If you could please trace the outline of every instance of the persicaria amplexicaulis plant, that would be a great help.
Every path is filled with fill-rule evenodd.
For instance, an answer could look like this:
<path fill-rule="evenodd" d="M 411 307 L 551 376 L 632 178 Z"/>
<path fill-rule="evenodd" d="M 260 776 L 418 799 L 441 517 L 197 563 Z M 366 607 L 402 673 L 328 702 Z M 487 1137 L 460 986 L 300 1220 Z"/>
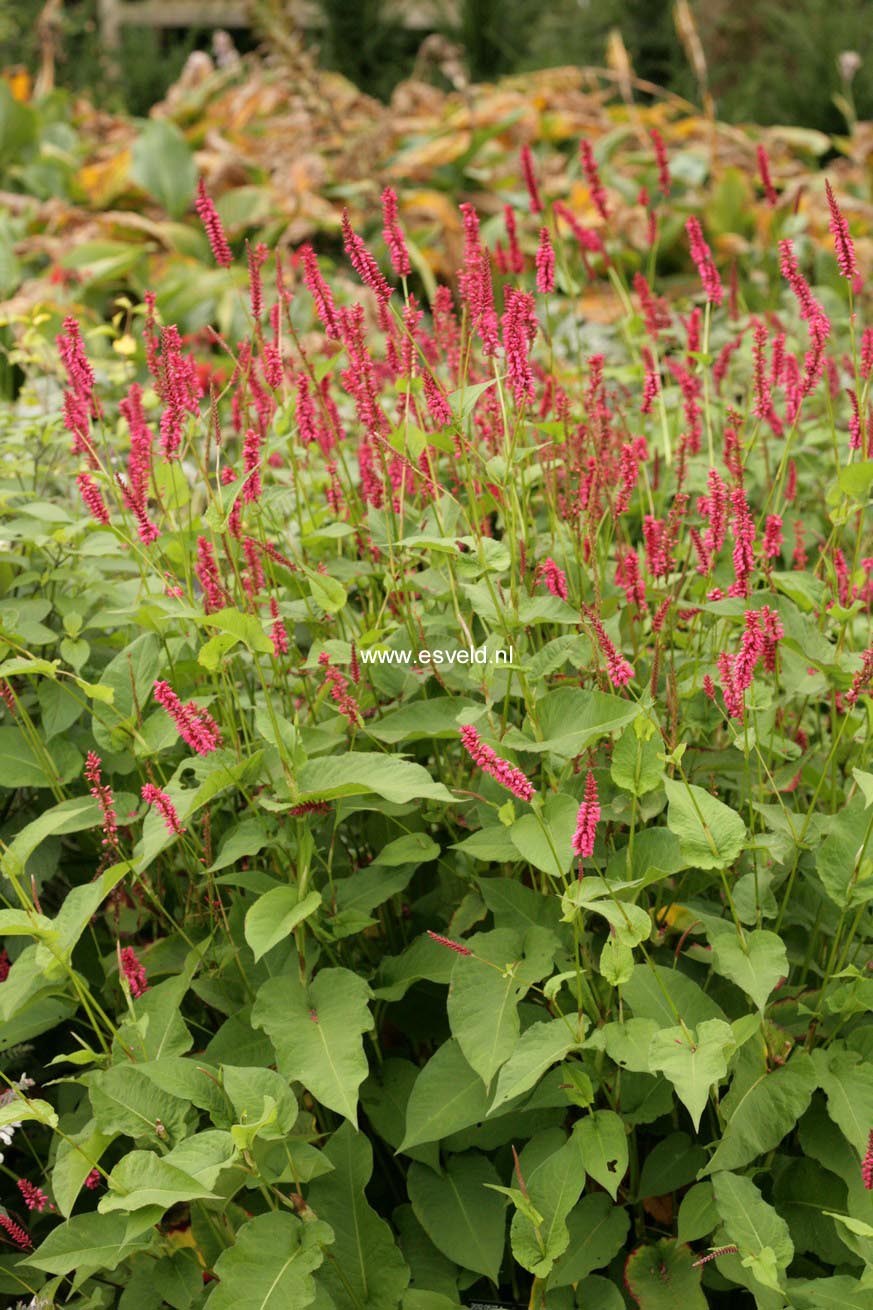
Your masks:
<path fill-rule="evenodd" d="M 187 241 L 210 262 L 195 310 L 169 279 L 133 288 L 113 342 L 93 305 L 51 314 L 52 392 L 22 337 L 25 388 L 10 420 L 9 546 L 0 563 L 0 874 L 0 979 L 4 1266 L 34 1294 L 57 1277 L 56 1300 L 110 1306 L 167 1294 L 197 1307 L 261 1304 L 419 1310 L 498 1300 L 558 1310 L 632 1302 L 643 1310 L 864 1303 L 871 1181 L 870 882 L 873 876 L 871 430 L 873 342 L 855 206 L 835 181 L 797 195 L 776 138 L 748 143 L 745 172 L 728 176 L 693 134 L 679 159 L 664 106 L 638 106 L 628 142 L 588 133 L 559 159 L 543 141 L 515 138 L 487 204 L 467 193 L 443 244 L 397 171 L 344 193 L 332 234 L 273 250 L 222 197 L 222 176 L 198 183 Z M 734 186 L 755 206 L 765 250 L 721 225 Z M 689 179 L 714 170 L 718 204 Z"/>

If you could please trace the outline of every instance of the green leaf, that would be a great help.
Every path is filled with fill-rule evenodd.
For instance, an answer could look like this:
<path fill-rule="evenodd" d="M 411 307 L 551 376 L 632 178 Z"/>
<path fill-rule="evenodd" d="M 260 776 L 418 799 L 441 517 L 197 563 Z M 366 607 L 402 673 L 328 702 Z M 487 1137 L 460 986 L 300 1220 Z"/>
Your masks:
<path fill-rule="evenodd" d="M 702 1021 L 693 1032 L 680 1026 L 660 1031 L 652 1037 L 649 1050 L 650 1070 L 663 1072 L 673 1085 L 677 1095 L 689 1111 L 696 1131 L 711 1088 L 727 1073 L 728 1059 L 735 1046 L 734 1035 L 730 1025 L 719 1019 Z"/>
<path fill-rule="evenodd" d="M 628 1165 L 628 1146 L 627 1135 L 621 1118 L 612 1110 L 599 1110 L 585 1116 L 575 1127 L 582 1150 L 586 1172 L 615 1199 Z"/>
<path fill-rule="evenodd" d="M 198 656 L 198 662 L 207 668 L 213 670 L 218 667 L 221 656 L 236 643 L 242 643 L 251 653 L 271 654 L 273 650 L 272 641 L 255 617 L 233 608 L 225 608 L 205 616 L 201 621 L 206 626 L 217 628 L 220 635 L 231 639 L 229 643 L 215 643 L 219 640 L 215 637 L 203 647 Z M 215 657 L 204 658 L 205 651 L 214 645 Z"/>
<path fill-rule="evenodd" d="M 636 703 L 603 692 L 573 688 L 561 688 L 548 693 L 537 702 L 536 711 L 541 737 L 514 732 L 507 734 L 505 742 L 514 749 L 531 752 L 550 752 L 566 760 L 572 759 L 593 742 L 609 735 L 634 719 L 639 712 Z"/>
<path fill-rule="evenodd" d="M 873 1287 L 863 1285 L 862 1281 L 847 1275 L 838 1275 L 831 1277 L 820 1277 L 807 1282 L 794 1281 L 791 1286 L 792 1301 L 799 1310 L 873 1310 Z"/>
<path fill-rule="evenodd" d="M 837 480 L 841 490 L 862 503 L 866 501 L 873 485 L 873 460 L 865 460 L 848 465 L 840 469 Z"/>
<path fill-rule="evenodd" d="M 222 1252 L 214 1265 L 217 1281 L 206 1302 L 207 1310 L 239 1310 L 243 1306 L 248 1310 L 301 1310 L 316 1298 L 316 1285 L 311 1273 L 323 1264 L 325 1247 L 334 1236 L 327 1224 L 317 1221 L 306 1223 L 284 1211 L 260 1215 L 246 1223 L 238 1230 L 234 1244 Z"/>
<path fill-rule="evenodd" d="M 45 747 L 38 755 L 31 742 L 17 726 L 1 726 L 0 731 L 0 787 L 15 789 L 22 787 L 55 788 L 69 782 L 79 774 L 83 763 L 82 756 L 70 740 L 63 739 L 54 741 L 50 748 Z"/>
<path fill-rule="evenodd" d="M 346 592 L 341 583 L 326 574 L 307 572 L 312 596 L 318 606 L 328 614 L 335 614 L 343 608 L 347 600 Z"/>
<path fill-rule="evenodd" d="M 72 798 L 42 812 L 39 817 L 23 827 L 9 844 L 0 859 L 0 869 L 7 877 L 22 876 L 28 859 L 44 840 L 50 836 L 79 831 L 96 826 L 101 822 L 101 812 L 96 801 L 89 796 Z"/>
<path fill-rule="evenodd" d="M 346 969 L 329 968 L 320 970 L 308 987 L 302 985 L 296 972 L 269 979 L 259 990 L 252 1012 L 252 1025 L 266 1031 L 276 1051 L 279 1070 L 288 1081 L 298 1080 L 322 1104 L 356 1123 L 358 1089 L 368 1072 L 361 1034 L 373 1027 L 368 1002 L 372 992 L 364 979 Z"/>
<path fill-rule="evenodd" d="M 538 1139 L 534 1138 L 522 1154 L 520 1165 L 531 1202 L 540 1215 L 539 1224 L 520 1210 L 514 1215 L 510 1229 L 512 1252 L 517 1262 L 541 1279 L 551 1272 L 555 1262 L 566 1250 L 570 1239 L 566 1219 L 582 1192 L 585 1179 L 585 1171 L 578 1131 L 574 1130 L 570 1138 L 544 1156 L 532 1169 L 528 1167 L 528 1158 Z M 550 1139 L 551 1133 L 544 1133 L 541 1138 Z"/>
<path fill-rule="evenodd" d="M 338 1310 L 355 1310 L 362 1305 L 377 1310 L 394 1310 L 409 1281 L 410 1272 L 397 1246 L 390 1226 L 367 1202 L 365 1191 L 373 1172 L 373 1152 L 369 1140 L 345 1121 L 324 1146 L 324 1154 L 333 1166 L 333 1172 L 315 1180 L 308 1190 L 308 1201 L 318 1216 L 332 1226 L 336 1235 L 331 1260 L 318 1279 L 330 1294 Z"/>
<path fill-rule="evenodd" d="M 466 1061 L 456 1040 L 452 1039 L 440 1044 L 431 1058 L 418 1074 L 407 1103 L 405 1134 L 397 1150 L 406 1151 L 420 1144 L 439 1141 L 485 1118 L 488 1101 L 487 1090 L 481 1078 Z"/>
<path fill-rule="evenodd" d="M 749 995 L 762 1012 L 771 993 L 781 978 L 787 977 L 789 970 L 786 948 L 781 938 L 775 933 L 762 929 L 745 932 L 743 943 L 731 928 L 710 934 L 712 949 L 712 966 L 716 972 L 729 979 Z"/>
<path fill-rule="evenodd" d="M 693 1254 L 687 1246 L 681 1245 L 672 1239 L 664 1238 L 655 1243 L 639 1247 L 630 1255 L 625 1268 L 625 1283 L 640 1310 L 675 1310 L 678 1306 L 685 1310 L 707 1310 L 708 1303 L 701 1288 L 701 1271 L 693 1267 Z"/>
<path fill-rule="evenodd" d="M 132 1253 L 146 1246 L 152 1237 L 150 1233 L 128 1239 L 128 1216 L 121 1214 L 106 1216 L 94 1212 L 74 1217 L 53 1229 L 39 1248 L 27 1258 L 27 1264 L 50 1274 L 65 1275 L 79 1269 L 99 1269 L 110 1273 Z"/>
<path fill-rule="evenodd" d="M 873 1066 L 852 1051 L 831 1048 L 828 1052 L 816 1050 L 813 1054 L 818 1081 L 827 1098 L 828 1114 L 863 1159 L 865 1153 L 873 1119 Z"/>
<path fill-rule="evenodd" d="M 59 1212 L 68 1219 L 85 1180 L 114 1138 L 101 1132 L 96 1126 L 94 1120 L 90 1120 L 79 1132 L 67 1134 L 64 1138 L 60 1138 L 51 1177 L 51 1190 Z"/>
<path fill-rule="evenodd" d="M 35 1121 L 52 1128 L 56 1127 L 58 1123 L 58 1115 L 52 1106 L 44 1100 L 38 1099 L 28 1099 L 23 1096 L 15 1095 L 9 1102 L 0 1106 L 0 1129 L 10 1124 L 16 1124 L 26 1121 Z"/>
<path fill-rule="evenodd" d="M 541 815 L 526 814 L 514 822 L 509 831 L 510 838 L 517 852 L 524 860 L 553 877 L 559 878 L 570 870 L 573 861 L 572 842 L 580 802 L 561 793 L 547 797 Z"/>
<path fill-rule="evenodd" d="M 120 1133 L 138 1139 L 147 1139 L 155 1146 L 166 1141 L 156 1130 L 155 1124 L 160 1120 L 172 1145 L 187 1134 L 189 1123 L 188 1107 L 185 1101 L 155 1086 L 135 1065 L 125 1064 L 111 1067 L 88 1076 L 90 1097 L 97 1126 L 104 1133 L 111 1136 Z"/>
<path fill-rule="evenodd" d="M 764 1257 L 762 1269 L 752 1266 L 756 1276 L 767 1285 L 772 1285 L 759 1277 L 767 1265 L 766 1251 L 772 1252 L 777 1270 L 785 1271 L 793 1258 L 794 1250 L 787 1224 L 771 1205 L 764 1201 L 760 1191 L 749 1178 L 730 1172 L 719 1172 L 712 1179 L 716 1207 L 724 1225 L 729 1240 L 738 1247 L 740 1257 Z"/>
<path fill-rule="evenodd" d="M 298 1115 L 297 1101 L 286 1081 L 280 1074 L 271 1069 L 222 1065 L 221 1070 L 221 1080 L 224 1091 L 232 1106 L 238 1124 L 254 1123 L 260 1119 L 264 1112 L 265 1101 L 269 1100 L 274 1110 L 269 1125 L 263 1125 L 260 1135 L 266 1140 L 281 1140 L 291 1132 Z"/>
<path fill-rule="evenodd" d="M 664 783 L 668 798 L 668 828 L 679 838 L 682 856 L 690 865 L 703 869 L 725 869 L 735 861 L 743 849 L 746 838 L 746 826 L 738 813 L 700 787 L 668 779 Z"/>
<path fill-rule="evenodd" d="M 511 966 L 521 955 L 520 935 L 505 929 L 497 929 L 490 933 L 479 934 L 475 939 L 475 956 L 459 957 L 453 969 L 447 1004 L 447 1011 L 451 1030 L 466 1060 L 488 1087 L 496 1072 L 512 1053 L 519 1035 L 518 1003 L 527 990 L 527 983 L 519 980 Z"/>
<path fill-rule="evenodd" d="M 475 1151 L 450 1157 L 443 1174 L 439 1175 L 426 1166 L 416 1162 L 411 1165 L 407 1179 L 408 1194 L 417 1218 L 435 1246 L 458 1265 L 488 1277 L 496 1286 L 503 1253 L 505 1225 L 505 1205 L 500 1196 L 487 1188 L 485 1184 L 500 1184 L 500 1179 L 489 1160 Z"/>
<path fill-rule="evenodd" d="M 321 893 L 314 891 L 309 892 L 302 901 L 298 900 L 299 893 L 297 886 L 284 886 L 275 888 L 261 896 L 250 908 L 246 914 L 244 928 L 246 941 L 252 950 L 256 962 L 274 946 L 289 936 L 297 926 L 320 908 L 322 901 Z"/>
<path fill-rule="evenodd" d="M 487 1114 L 492 1115 L 507 1102 L 514 1099 L 530 1089 L 551 1066 L 564 1059 L 568 1052 L 582 1045 L 582 1037 L 574 1038 L 572 1023 L 560 1018 L 548 1021 L 534 1023 L 521 1035 L 510 1058 L 501 1068 L 493 1098 Z"/>
<path fill-rule="evenodd" d="M 206 1189 L 214 1188 L 220 1174 L 234 1162 L 238 1155 L 231 1133 L 215 1129 L 209 1129 L 185 1139 L 163 1158 L 163 1162 L 191 1177 Z M 260 1073 L 271 1072 L 259 1069 Z"/>
<path fill-rule="evenodd" d="M 636 1017 L 654 1020 L 663 1026 L 673 1026 L 680 1016 L 688 1026 L 695 1026 L 703 1020 L 715 1018 L 725 1019 L 724 1011 L 702 989 L 698 984 L 677 969 L 670 969 L 660 965 L 639 964 L 635 968 L 633 976 L 623 987 L 623 996 Z"/>
<path fill-rule="evenodd" d="M 154 1152 L 135 1150 L 126 1155 L 111 1171 L 107 1184 L 109 1191 L 99 1200 L 98 1209 L 102 1215 L 116 1210 L 127 1212 L 158 1204 L 164 1211 L 182 1201 L 210 1198 L 213 1194 L 198 1181 L 157 1156 Z"/>
<path fill-rule="evenodd" d="M 424 767 L 392 755 L 369 752 L 350 752 L 343 755 L 325 757 L 309 761 L 298 771 L 297 782 L 300 792 L 294 803 L 312 800 L 327 800 L 342 796 L 353 796 L 373 793 L 401 805 L 411 800 L 430 799 L 453 802 L 454 798 L 443 784 L 435 782 Z"/>
<path fill-rule="evenodd" d="M 568 1216 L 569 1243 L 566 1251 L 556 1263 L 549 1280 L 549 1286 L 555 1288 L 578 1282 L 594 1270 L 607 1266 L 624 1245 L 630 1222 L 627 1209 L 613 1205 L 605 1194 L 600 1193 L 583 1197 Z"/>
<path fill-rule="evenodd" d="M 715 1206 L 713 1190 L 711 1182 L 700 1182 L 689 1188 L 682 1199 L 677 1218 L 677 1235 L 681 1242 L 697 1241 L 713 1232 L 719 1221 L 719 1216 Z"/>
<path fill-rule="evenodd" d="M 777 1146 L 807 1109 L 818 1082 L 812 1060 L 806 1052 L 796 1051 L 785 1066 L 760 1074 L 734 1103 L 719 1145 L 704 1172 L 739 1169 Z"/>
<path fill-rule="evenodd" d="M 649 720 L 641 716 L 625 728 L 614 746 L 610 767 L 610 776 L 615 784 L 638 798 L 659 787 L 663 774 L 663 764 L 658 757 L 663 751 L 663 744 L 659 734 L 655 733 L 646 738 L 641 736 L 641 730 L 638 725 L 651 725 Z"/>
<path fill-rule="evenodd" d="M 197 184 L 197 169 L 192 152 L 180 130 L 168 118 L 148 119 L 133 146 L 131 169 L 131 178 L 165 209 L 172 218 L 180 219 L 190 207 Z"/>
<path fill-rule="evenodd" d="M 440 857 L 440 846 L 424 832 L 408 833 L 390 842 L 380 850 L 370 867 L 394 867 L 412 865 L 416 867 Z"/>

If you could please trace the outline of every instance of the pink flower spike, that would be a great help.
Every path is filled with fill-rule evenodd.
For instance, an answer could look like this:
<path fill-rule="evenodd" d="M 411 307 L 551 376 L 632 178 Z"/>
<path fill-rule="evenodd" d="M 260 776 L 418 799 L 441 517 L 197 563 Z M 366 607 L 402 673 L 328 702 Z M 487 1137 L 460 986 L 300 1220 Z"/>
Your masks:
<path fill-rule="evenodd" d="M 529 145 L 523 145 L 520 152 L 520 160 L 522 175 L 529 196 L 531 213 L 535 215 L 542 213 L 544 208 L 541 198 L 534 169 L 531 150 Z"/>
<path fill-rule="evenodd" d="M 497 755 L 492 749 L 482 742 L 476 729 L 471 725 L 464 725 L 460 731 L 462 744 L 476 765 L 492 777 L 519 799 L 525 801 L 530 801 L 534 794 L 534 788 L 522 771 Z"/>
<path fill-rule="evenodd" d="M 541 294 L 548 294 L 555 291 L 555 256 L 548 229 L 545 225 L 540 231 L 539 245 L 535 260 L 537 273 L 536 280 L 537 291 Z"/>
<path fill-rule="evenodd" d="M 19 1249 L 26 1250 L 31 1249 L 33 1244 L 29 1235 L 23 1228 L 12 1220 L 6 1215 L 0 1214 L 0 1226 L 12 1241 Z"/>
<path fill-rule="evenodd" d="M 659 186 L 662 195 L 665 199 L 669 198 L 671 186 L 668 157 L 665 143 L 659 130 L 652 128 L 649 134 L 653 145 L 658 172 Z"/>
<path fill-rule="evenodd" d="M 591 201 L 604 223 L 609 220 L 609 212 L 607 194 L 603 186 L 593 151 L 588 141 L 583 139 L 580 143 L 580 160 L 588 185 Z"/>
<path fill-rule="evenodd" d="M 861 1169 L 862 1179 L 866 1190 L 873 1190 L 873 1129 L 871 1129 L 868 1139 L 867 1149 L 862 1164 Z"/>
<path fill-rule="evenodd" d="M 568 599 L 568 587 L 565 573 L 550 557 L 542 562 L 537 571 L 538 575 L 544 582 L 549 592 L 554 596 L 565 601 Z"/>
<path fill-rule="evenodd" d="M 98 802 L 102 815 L 103 845 L 118 849 L 118 826 L 112 790 L 110 786 L 102 783 L 101 772 L 102 761 L 95 752 L 89 751 L 86 758 L 85 775 L 90 785 L 90 794 Z"/>
<path fill-rule="evenodd" d="M 463 956 L 469 956 L 473 954 L 470 949 L 464 945 L 449 938 L 436 933 L 430 930 L 426 930 L 429 937 L 437 943 Z"/>
<path fill-rule="evenodd" d="M 352 230 L 348 209 L 344 209 L 342 215 L 342 227 L 345 251 L 360 280 L 373 291 L 381 305 L 386 305 L 393 292 L 380 270 L 376 261 L 361 238 Z"/>
<path fill-rule="evenodd" d="M 166 827 L 171 835 L 181 835 L 185 830 L 180 823 L 174 804 L 168 795 L 160 789 L 152 784 L 145 784 L 141 790 L 142 799 L 157 810 L 163 819 Z"/>
<path fill-rule="evenodd" d="M 773 185 L 771 176 L 769 159 L 765 147 L 760 143 L 757 148 L 757 159 L 759 176 L 769 205 L 775 208 L 778 204 L 778 195 Z"/>
<path fill-rule="evenodd" d="M 825 187 L 830 216 L 829 229 L 834 239 L 836 259 L 841 275 L 851 281 L 858 272 L 854 246 L 849 230 L 848 223 L 839 207 L 829 181 L 825 180 Z"/>
<path fill-rule="evenodd" d="M 716 307 L 722 304 L 724 292 L 717 270 L 712 260 L 710 249 L 704 238 L 699 220 L 692 215 L 687 220 L 685 225 L 692 257 L 697 267 L 707 300 Z"/>
<path fill-rule="evenodd" d="M 221 744 L 221 735 L 217 724 L 208 712 L 197 707 L 191 702 L 183 704 L 166 681 L 156 679 L 153 689 L 154 698 L 172 718 L 182 739 L 199 755 L 206 755 L 217 749 Z"/>
<path fill-rule="evenodd" d="M 204 180 L 199 178 L 195 208 L 205 229 L 214 258 L 219 266 L 227 268 L 231 266 L 233 257 L 214 203 L 206 191 Z"/>
<path fill-rule="evenodd" d="M 572 851 L 581 858 L 588 859 L 593 854 L 597 825 L 600 819 L 601 813 L 596 782 L 593 773 L 589 769 L 586 779 L 584 798 L 578 811 L 575 831 L 572 840 Z"/>
<path fill-rule="evenodd" d="M 42 1189 L 23 1178 L 18 1178 L 17 1185 L 19 1190 L 28 1209 L 40 1213 L 47 1209 L 53 1209 L 48 1196 Z"/>
<path fill-rule="evenodd" d="M 391 187 L 386 187 L 382 194 L 383 228 L 383 235 L 395 273 L 400 277 L 408 277 L 411 273 L 411 263 L 403 232 L 398 221 L 398 198 L 396 193 Z"/>
<path fill-rule="evenodd" d="M 146 972 L 138 958 L 133 947 L 126 947 L 119 950 L 119 958 L 120 968 L 134 998 L 138 997 L 148 990 L 148 984 Z"/>
<path fill-rule="evenodd" d="M 105 526 L 110 523 L 110 516 L 100 491 L 88 473 L 83 472 L 77 475 L 76 480 L 82 499 L 91 516 L 100 524 Z"/>
<path fill-rule="evenodd" d="M 84 1185 L 88 1190 L 93 1191 L 100 1185 L 101 1177 L 99 1170 L 95 1167 L 89 1172 L 84 1181 Z"/>

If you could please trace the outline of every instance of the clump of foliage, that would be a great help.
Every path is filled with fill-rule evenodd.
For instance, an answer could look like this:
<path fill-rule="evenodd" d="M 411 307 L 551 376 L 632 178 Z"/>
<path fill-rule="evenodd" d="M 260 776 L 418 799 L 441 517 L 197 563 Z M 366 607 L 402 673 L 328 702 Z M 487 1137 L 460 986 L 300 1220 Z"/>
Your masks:
<path fill-rule="evenodd" d="M 27 382 L 3 416 L 0 725 L 3 1195 L 0 1289 L 39 1306 L 293 1306 L 441 1310 L 497 1295 L 537 1307 L 805 1307 L 867 1303 L 873 1260 L 873 1078 L 869 964 L 873 803 L 869 385 L 873 356 L 857 254 L 836 194 L 821 196 L 834 250 L 819 258 L 759 159 L 773 245 L 755 258 L 749 311 L 656 134 L 647 146 L 636 225 L 613 225 L 626 177 L 583 141 L 566 196 L 552 190 L 546 160 L 523 150 L 503 209 L 484 223 L 468 202 L 456 288 L 434 284 L 390 188 L 369 245 L 344 216 L 341 238 L 357 289 L 306 245 L 284 260 L 257 242 L 235 252 L 202 181 L 194 204 L 238 312 L 183 337 L 153 293 L 120 304 L 111 324 L 30 315 L 12 353 Z M 683 299 L 663 296 L 658 251 L 670 234 Z"/>

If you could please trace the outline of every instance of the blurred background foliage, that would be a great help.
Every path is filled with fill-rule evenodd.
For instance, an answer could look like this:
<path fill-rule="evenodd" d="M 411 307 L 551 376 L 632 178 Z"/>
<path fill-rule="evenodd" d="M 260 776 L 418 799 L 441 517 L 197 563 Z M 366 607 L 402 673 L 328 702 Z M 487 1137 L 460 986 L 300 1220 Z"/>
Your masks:
<path fill-rule="evenodd" d="M 847 85 L 838 72 L 838 56 L 854 51 L 861 61 L 850 87 L 857 118 L 873 118 L 873 0 L 690 0 L 705 55 L 718 117 L 734 122 L 791 123 L 831 132 L 844 131 Z M 471 81 L 487 81 L 506 74 L 568 64 L 604 66 L 609 32 L 619 30 L 636 74 L 695 100 L 699 90 L 674 26 L 672 0 L 442 0 L 436 0 L 433 29 L 459 47 L 466 74 Z M 177 77 L 192 49 L 210 49 L 212 30 L 128 28 L 114 68 L 101 47 L 96 0 L 64 0 L 53 19 L 58 34 L 57 85 L 88 94 L 103 106 L 143 115 Z M 407 29 L 397 17 L 398 7 L 389 0 L 315 0 L 321 21 L 308 34 L 325 66 L 338 70 L 368 93 L 387 101 L 397 83 L 423 70 L 419 52 L 427 31 Z M 0 44 L 4 65 L 22 65 L 35 73 L 40 63 L 39 19 L 46 0 L 0 0 Z M 253 0 L 254 28 L 232 33 L 240 52 L 257 47 L 265 29 L 258 21 L 258 8 L 269 4 L 274 12 L 283 0 Z"/>

